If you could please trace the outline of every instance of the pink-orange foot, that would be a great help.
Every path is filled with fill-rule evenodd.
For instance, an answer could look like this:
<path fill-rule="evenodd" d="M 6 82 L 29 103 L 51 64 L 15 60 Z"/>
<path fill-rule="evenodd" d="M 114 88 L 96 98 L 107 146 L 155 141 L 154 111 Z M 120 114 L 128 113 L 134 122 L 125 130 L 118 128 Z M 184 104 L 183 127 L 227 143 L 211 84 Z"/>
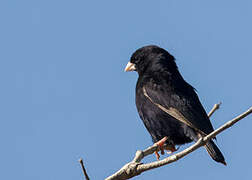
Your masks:
<path fill-rule="evenodd" d="M 166 153 L 170 154 L 178 150 L 179 149 L 175 149 L 177 148 L 173 145 L 171 146 L 170 146 L 163 148 L 169 152 Z"/>
<path fill-rule="evenodd" d="M 155 143 L 155 144 L 159 146 L 158 150 L 155 151 L 155 154 L 158 161 L 160 157 L 160 156 L 158 152 L 160 150 L 162 155 L 164 154 L 164 150 L 170 151 L 169 152 L 169 154 L 176 151 L 177 150 L 174 145 L 164 147 L 164 145 L 166 141 L 166 140 L 169 138 L 165 137 L 163 138 L 159 141 Z"/>

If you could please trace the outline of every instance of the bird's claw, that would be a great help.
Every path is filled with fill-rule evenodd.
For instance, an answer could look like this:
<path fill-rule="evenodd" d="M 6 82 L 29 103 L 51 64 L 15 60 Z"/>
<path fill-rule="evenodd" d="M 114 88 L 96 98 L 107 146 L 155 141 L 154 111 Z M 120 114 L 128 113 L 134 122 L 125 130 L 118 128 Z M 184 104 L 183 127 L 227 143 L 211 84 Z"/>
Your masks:
<path fill-rule="evenodd" d="M 166 137 L 165 137 L 159 141 L 155 143 L 158 147 L 158 148 L 155 152 L 155 154 L 158 161 L 160 158 L 160 156 L 158 152 L 161 151 L 161 154 L 164 155 L 164 150 L 167 150 L 167 154 L 170 154 L 178 150 L 174 145 L 169 146 L 165 146 L 164 148 L 164 145 L 165 143 L 168 138 Z"/>

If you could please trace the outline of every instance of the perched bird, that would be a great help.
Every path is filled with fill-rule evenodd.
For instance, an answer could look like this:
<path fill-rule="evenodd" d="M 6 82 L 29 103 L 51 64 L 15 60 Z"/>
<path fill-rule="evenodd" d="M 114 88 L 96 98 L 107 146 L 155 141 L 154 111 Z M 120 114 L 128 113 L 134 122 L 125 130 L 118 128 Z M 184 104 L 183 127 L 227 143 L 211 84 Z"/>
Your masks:
<path fill-rule="evenodd" d="M 175 145 L 179 145 L 191 142 L 196 141 L 201 137 L 203 137 L 214 131 L 213 127 L 206 112 L 203 107 L 193 87 L 185 81 L 181 75 L 175 62 L 175 58 L 164 49 L 153 45 L 145 46 L 135 51 L 131 57 L 130 61 L 126 66 L 125 71 L 137 71 L 139 76 L 136 86 L 136 97 L 135 99 L 138 112 L 144 124 L 151 136 L 154 143 L 159 143 L 162 155 L 163 153 L 162 145 L 169 145 L 168 151 L 176 151 Z M 205 146 L 206 149 L 210 156 L 216 161 L 226 165 L 224 157 L 219 149 L 211 139 Z M 159 141 L 165 137 L 167 138 L 163 142 Z"/>

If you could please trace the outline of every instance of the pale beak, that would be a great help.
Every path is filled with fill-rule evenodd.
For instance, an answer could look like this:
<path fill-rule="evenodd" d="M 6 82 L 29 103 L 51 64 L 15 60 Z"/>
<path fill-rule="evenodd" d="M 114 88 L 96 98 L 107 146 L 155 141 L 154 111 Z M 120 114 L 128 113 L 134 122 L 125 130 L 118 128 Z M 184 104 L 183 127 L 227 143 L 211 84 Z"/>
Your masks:
<path fill-rule="evenodd" d="M 134 64 L 130 62 L 128 62 L 127 66 L 126 64 L 125 72 L 132 71 L 136 70 L 135 64 Z"/>

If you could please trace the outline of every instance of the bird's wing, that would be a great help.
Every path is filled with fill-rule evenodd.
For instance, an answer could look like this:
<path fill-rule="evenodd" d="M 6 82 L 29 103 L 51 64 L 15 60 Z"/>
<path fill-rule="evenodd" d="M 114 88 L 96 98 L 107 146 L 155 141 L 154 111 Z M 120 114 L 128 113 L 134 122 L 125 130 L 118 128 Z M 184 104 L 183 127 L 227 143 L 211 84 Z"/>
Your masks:
<path fill-rule="evenodd" d="M 167 90 L 160 88 L 153 88 L 147 85 L 143 87 L 143 92 L 146 97 L 153 103 L 165 112 L 167 113 L 176 119 L 186 124 L 194 129 L 204 135 L 211 133 L 214 130 L 212 125 L 203 107 L 200 102 L 196 93 L 192 87 L 190 86 L 193 89 L 189 89 L 185 92 L 181 93 L 179 91 L 175 93 L 171 90 Z"/>

